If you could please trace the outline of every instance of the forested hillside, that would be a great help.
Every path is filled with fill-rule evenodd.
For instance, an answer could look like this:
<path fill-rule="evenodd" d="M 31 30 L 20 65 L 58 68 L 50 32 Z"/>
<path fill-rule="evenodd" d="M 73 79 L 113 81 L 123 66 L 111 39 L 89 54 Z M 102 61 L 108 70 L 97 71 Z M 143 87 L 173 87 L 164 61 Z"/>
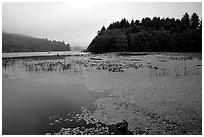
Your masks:
<path fill-rule="evenodd" d="M 104 25 L 100 31 L 99 30 L 97 35 L 91 42 L 86 51 L 98 53 L 99 52 L 124 52 L 122 51 L 131 52 L 202 52 L 202 22 L 196 13 L 193 13 L 190 17 L 188 13 L 185 13 L 181 19 L 167 18 L 154 17 L 152 19 L 148 17 L 142 19 L 141 21 L 137 20 L 133 20 L 129 23 L 125 18 L 120 21 L 114 22 L 109 25 L 106 30 Z"/>
<path fill-rule="evenodd" d="M 65 44 L 63 40 L 63 42 L 53 40 L 53 41 L 46 39 L 32 37 L 18 34 L 14 34 L 3 32 L 2 35 L 2 51 L 3 53 L 16 52 L 38 52 L 55 51 L 68 51 L 70 50 L 70 46 L 69 44 Z"/>

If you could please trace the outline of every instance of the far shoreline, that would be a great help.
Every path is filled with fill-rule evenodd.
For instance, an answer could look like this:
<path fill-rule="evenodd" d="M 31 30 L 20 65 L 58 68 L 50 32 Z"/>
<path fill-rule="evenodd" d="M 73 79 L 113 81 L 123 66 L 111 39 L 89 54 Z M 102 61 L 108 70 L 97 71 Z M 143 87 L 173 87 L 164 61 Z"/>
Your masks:
<path fill-rule="evenodd" d="M 139 56 L 152 55 L 157 54 L 157 55 L 161 54 L 172 55 L 170 56 L 174 55 L 175 56 L 183 54 L 183 56 L 186 56 L 186 54 L 190 54 L 191 55 L 196 56 L 200 59 L 202 59 L 202 52 L 111 52 L 95 53 L 91 52 L 73 51 L 53 51 L 49 52 L 20 52 L 6 53 L 2 53 L 2 59 L 63 59 L 70 56 L 81 56 L 93 54 L 91 55 L 109 54 L 115 54 L 117 56 Z M 28 53 L 43 53 L 38 55 L 32 54 L 34 55 L 32 55 Z M 23 54 L 25 55 L 22 55 Z M 10 55 L 12 56 L 9 56 Z"/>

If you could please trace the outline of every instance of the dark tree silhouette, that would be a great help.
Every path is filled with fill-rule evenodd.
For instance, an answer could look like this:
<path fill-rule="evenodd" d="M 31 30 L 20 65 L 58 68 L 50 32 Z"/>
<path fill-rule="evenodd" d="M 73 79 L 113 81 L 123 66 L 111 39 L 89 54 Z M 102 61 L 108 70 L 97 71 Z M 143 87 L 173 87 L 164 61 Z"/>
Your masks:
<path fill-rule="evenodd" d="M 152 22 L 150 18 L 148 17 L 144 18 L 143 18 L 141 23 L 143 23 L 141 24 L 148 27 L 152 27 Z"/>
<path fill-rule="evenodd" d="M 2 35 L 2 49 L 3 53 L 8 52 L 33 52 L 58 51 L 68 51 L 70 50 L 70 46 L 69 44 L 65 44 L 65 41 L 59 42 L 61 41 L 52 40 L 54 41 L 49 40 L 46 38 L 38 38 L 22 35 L 18 34 L 14 34 L 3 32 Z"/>
<path fill-rule="evenodd" d="M 181 20 L 183 29 L 185 30 L 189 28 L 190 26 L 190 21 L 189 14 L 187 13 L 185 13 L 182 18 Z"/>
<path fill-rule="evenodd" d="M 137 19 L 135 22 L 136 25 L 139 25 L 140 23 L 139 19 L 138 21 Z"/>
<path fill-rule="evenodd" d="M 125 18 L 123 19 L 122 19 L 120 23 L 121 27 L 121 28 L 125 28 L 129 27 L 129 23 Z"/>
<path fill-rule="evenodd" d="M 200 24 L 198 28 L 199 31 L 202 32 L 202 21 L 201 19 Z"/>
<path fill-rule="evenodd" d="M 105 26 L 103 26 L 101 30 L 101 32 L 102 32 L 106 30 Z"/>
<path fill-rule="evenodd" d="M 119 21 L 111 23 L 107 29 L 95 37 L 90 44 L 87 49 L 87 51 L 96 52 L 132 51 L 137 52 L 141 51 L 166 52 L 202 52 L 202 23 L 199 23 L 199 18 L 195 12 L 190 19 L 188 13 L 185 13 L 181 19 L 167 18 L 153 17 L 153 19 L 147 17 L 142 19 L 141 24 L 138 19 L 137 21 L 132 20 L 130 24 L 125 18 Z"/>
<path fill-rule="evenodd" d="M 197 30 L 199 26 L 199 18 L 197 14 L 195 13 L 193 13 L 191 17 L 191 21 L 190 19 L 191 23 L 191 27 L 192 29 L 196 29 Z"/>
<path fill-rule="evenodd" d="M 134 24 L 134 20 L 132 18 L 130 25 L 131 26 L 135 25 Z"/>

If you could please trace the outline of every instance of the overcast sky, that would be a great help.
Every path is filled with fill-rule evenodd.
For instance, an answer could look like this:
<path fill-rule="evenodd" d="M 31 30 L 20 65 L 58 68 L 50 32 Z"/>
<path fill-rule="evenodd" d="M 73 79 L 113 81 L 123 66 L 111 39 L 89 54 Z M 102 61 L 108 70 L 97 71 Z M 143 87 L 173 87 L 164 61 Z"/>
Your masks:
<path fill-rule="evenodd" d="M 2 29 L 7 32 L 24 34 L 37 37 L 45 37 L 49 39 L 64 40 L 72 46 L 80 46 L 87 47 L 91 41 L 96 35 L 98 31 L 104 24 L 106 28 L 111 22 L 122 20 L 120 19 L 125 18 L 131 21 L 132 19 L 136 20 L 136 19 L 140 20 L 145 17 L 160 17 L 181 18 L 187 11 L 191 16 L 195 11 L 201 19 L 202 15 L 202 3 L 177 3 L 179 2 L 171 3 L 158 3 L 154 2 L 154 3 L 120 2 L 108 2 L 88 3 L 86 2 L 70 3 L 9 3 L 2 3 Z"/>

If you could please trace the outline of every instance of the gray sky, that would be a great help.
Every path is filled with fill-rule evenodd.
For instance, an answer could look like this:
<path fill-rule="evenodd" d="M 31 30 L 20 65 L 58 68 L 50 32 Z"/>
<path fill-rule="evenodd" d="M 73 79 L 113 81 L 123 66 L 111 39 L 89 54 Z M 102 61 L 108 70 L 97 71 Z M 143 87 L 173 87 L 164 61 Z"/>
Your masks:
<path fill-rule="evenodd" d="M 122 20 L 120 19 L 125 18 L 131 21 L 132 19 L 136 20 L 136 19 L 140 20 L 145 17 L 168 17 L 181 18 L 187 11 L 191 16 L 194 12 L 198 14 L 201 19 L 202 15 L 202 3 L 189 3 L 185 2 L 181 3 L 177 2 L 171 3 L 155 3 L 157 2 L 152 3 L 148 2 L 144 3 L 132 2 L 105 2 L 107 3 L 98 2 L 86 3 L 88 2 L 68 3 L 41 3 L 5 3 L 5 1 L 2 5 L 2 29 L 7 32 L 14 33 L 18 33 L 38 37 L 45 37 L 49 39 L 64 40 L 72 46 L 80 46 L 87 47 L 91 41 L 96 35 L 98 31 L 104 24 L 106 28 L 111 22 Z"/>

